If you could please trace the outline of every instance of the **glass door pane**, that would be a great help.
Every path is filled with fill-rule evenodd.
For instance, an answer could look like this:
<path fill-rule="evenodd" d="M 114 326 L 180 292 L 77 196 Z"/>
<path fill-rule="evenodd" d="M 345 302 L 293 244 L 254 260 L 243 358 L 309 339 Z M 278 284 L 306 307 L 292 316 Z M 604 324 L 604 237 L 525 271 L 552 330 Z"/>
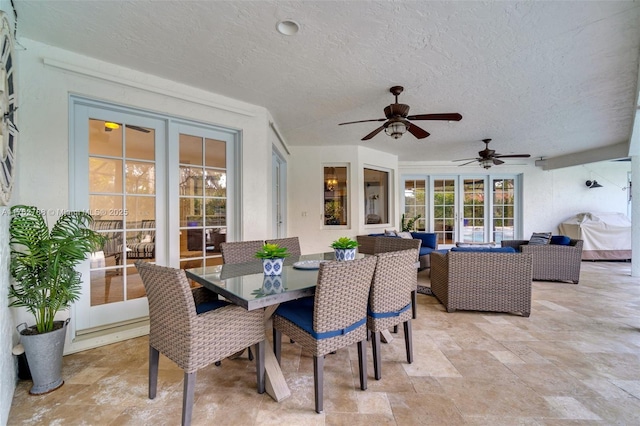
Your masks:
<path fill-rule="evenodd" d="M 404 200 L 405 211 L 404 209 L 405 222 L 402 225 L 403 229 L 410 222 L 408 221 L 415 219 L 413 226 L 409 231 L 426 231 L 426 214 L 425 210 L 426 192 L 426 180 L 405 179 Z"/>
<path fill-rule="evenodd" d="M 102 250 L 92 254 L 90 268 L 90 306 L 105 305 L 145 297 L 144 289 L 133 263 L 136 259 L 155 260 L 156 211 L 155 206 L 156 182 L 155 151 L 155 130 L 123 123 L 89 118 L 89 177 L 89 211 L 94 219 L 94 229 L 106 237 Z"/>
<path fill-rule="evenodd" d="M 514 179 L 492 179 L 493 201 L 493 227 L 492 231 L 493 239 L 496 243 L 506 240 L 515 239 L 515 185 Z"/>
<path fill-rule="evenodd" d="M 485 188 L 484 179 L 481 178 L 477 179 L 463 179 L 463 201 L 462 224 L 462 232 L 461 241 L 466 242 L 485 242 Z"/>
<path fill-rule="evenodd" d="M 208 265 L 222 264 L 220 243 L 225 242 L 227 234 L 227 142 L 196 135 L 179 133 L 179 206 L 180 232 L 180 267 L 185 269 Z"/>
<path fill-rule="evenodd" d="M 455 226 L 455 195 L 456 183 L 455 179 L 438 179 L 434 181 L 433 199 L 434 221 L 434 232 L 437 234 L 438 244 L 454 244 L 454 236 L 456 231 Z"/>

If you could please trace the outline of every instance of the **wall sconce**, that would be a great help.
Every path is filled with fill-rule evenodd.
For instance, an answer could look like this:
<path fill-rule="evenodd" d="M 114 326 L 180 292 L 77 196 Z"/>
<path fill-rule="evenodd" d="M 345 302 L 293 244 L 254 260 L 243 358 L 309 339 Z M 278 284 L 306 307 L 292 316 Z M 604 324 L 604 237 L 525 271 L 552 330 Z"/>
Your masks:
<path fill-rule="evenodd" d="M 585 183 L 585 185 L 589 188 L 598 188 L 602 187 L 596 180 L 590 181 L 592 180 L 587 180 Z"/>

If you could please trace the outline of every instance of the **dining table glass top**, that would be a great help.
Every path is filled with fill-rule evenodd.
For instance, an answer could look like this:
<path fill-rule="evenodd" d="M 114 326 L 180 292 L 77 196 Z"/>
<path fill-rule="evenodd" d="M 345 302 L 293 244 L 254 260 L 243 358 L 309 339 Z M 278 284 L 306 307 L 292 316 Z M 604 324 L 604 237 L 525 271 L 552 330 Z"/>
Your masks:
<path fill-rule="evenodd" d="M 281 275 L 264 275 L 261 259 L 245 263 L 229 264 L 193 268 L 185 270 L 188 277 L 210 290 L 239 305 L 251 310 L 278 304 L 283 302 L 314 295 L 318 273 L 317 262 L 309 261 L 335 261 L 334 252 L 330 252 L 286 257 Z M 362 253 L 356 257 L 365 257 Z"/>

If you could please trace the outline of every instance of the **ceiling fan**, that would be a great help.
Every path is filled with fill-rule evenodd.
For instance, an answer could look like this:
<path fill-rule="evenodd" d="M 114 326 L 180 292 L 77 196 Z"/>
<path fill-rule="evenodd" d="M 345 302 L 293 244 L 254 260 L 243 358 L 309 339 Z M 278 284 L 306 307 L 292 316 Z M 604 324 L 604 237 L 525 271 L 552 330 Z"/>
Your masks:
<path fill-rule="evenodd" d="M 480 163 L 480 165 L 486 169 L 488 169 L 493 165 L 499 165 L 505 163 L 499 158 L 529 158 L 531 154 L 520 154 L 504 155 L 496 153 L 495 150 L 488 149 L 488 145 L 491 139 L 484 139 L 481 141 L 485 143 L 485 149 L 478 152 L 479 157 L 475 158 L 469 158 L 465 159 L 453 160 L 454 161 L 463 161 L 472 160 L 460 165 L 461 166 L 467 165 L 472 163 L 476 161 Z"/>
<path fill-rule="evenodd" d="M 429 133 L 416 125 L 410 122 L 412 120 L 429 120 L 460 121 L 463 117 L 457 113 L 450 113 L 430 114 L 408 115 L 410 109 L 409 105 L 398 103 L 398 97 L 403 91 L 403 86 L 392 86 L 389 91 L 395 96 L 395 103 L 391 104 L 384 108 L 386 118 L 374 119 L 340 123 L 340 125 L 369 122 L 380 122 L 385 121 L 384 124 L 362 138 L 362 140 L 369 140 L 375 136 L 383 130 L 388 135 L 395 139 L 400 138 L 404 133 L 408 131 L 418 139 L 422 139 L 428 137 Z"/>

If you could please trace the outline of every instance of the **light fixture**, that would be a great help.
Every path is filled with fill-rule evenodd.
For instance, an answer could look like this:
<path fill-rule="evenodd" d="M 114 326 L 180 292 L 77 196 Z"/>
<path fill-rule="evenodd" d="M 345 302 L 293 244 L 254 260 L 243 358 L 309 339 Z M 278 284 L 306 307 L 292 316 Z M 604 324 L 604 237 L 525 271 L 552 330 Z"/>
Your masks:
<path fill-rule="evenodd" d="M 585 183 L 585 185 L 589 188 L 598 188 L 602 187 L 596 180 L 590 181 L 592 180 L 587 180 Z"/>
<path fill-rule="evenodd" d="M 277 22 L 276 28 L 278 32 L 284 35 L 290 36 L 294 35 L 298 32 L 300 28 L 299 24 L 295 21 L 289 19 L 285 20 Z"/>
<path fill-rule="evenodd" d="M 391 121 L 385 129 L 385 133 L 395 139 L 399 139 L 403 134 L 407 132 L 408 128 L 408 124 L 402 121 Z"/>
<path fill-rule="evenodd" d="M 105 132 L 111 132 L 112 130 L 120 128 L 120 126 L 118 123 L 110 122 L 106 121 L 104 124 L 105 128 Z"/>
<path fill-rule="evenodd" d="M 493 161 L 490 159 L 484 159 L 480 161 L 481 168 L 482 167 L 488 169 L 493 165 Z"/>
<path fill-rule="evenodd" d="M 329 176 L 326 181 L 327 189 L 330 191 L 334 191 L 335 187 L 338 185 L 338 181 L 336 177 L 334 176 Z"/>

